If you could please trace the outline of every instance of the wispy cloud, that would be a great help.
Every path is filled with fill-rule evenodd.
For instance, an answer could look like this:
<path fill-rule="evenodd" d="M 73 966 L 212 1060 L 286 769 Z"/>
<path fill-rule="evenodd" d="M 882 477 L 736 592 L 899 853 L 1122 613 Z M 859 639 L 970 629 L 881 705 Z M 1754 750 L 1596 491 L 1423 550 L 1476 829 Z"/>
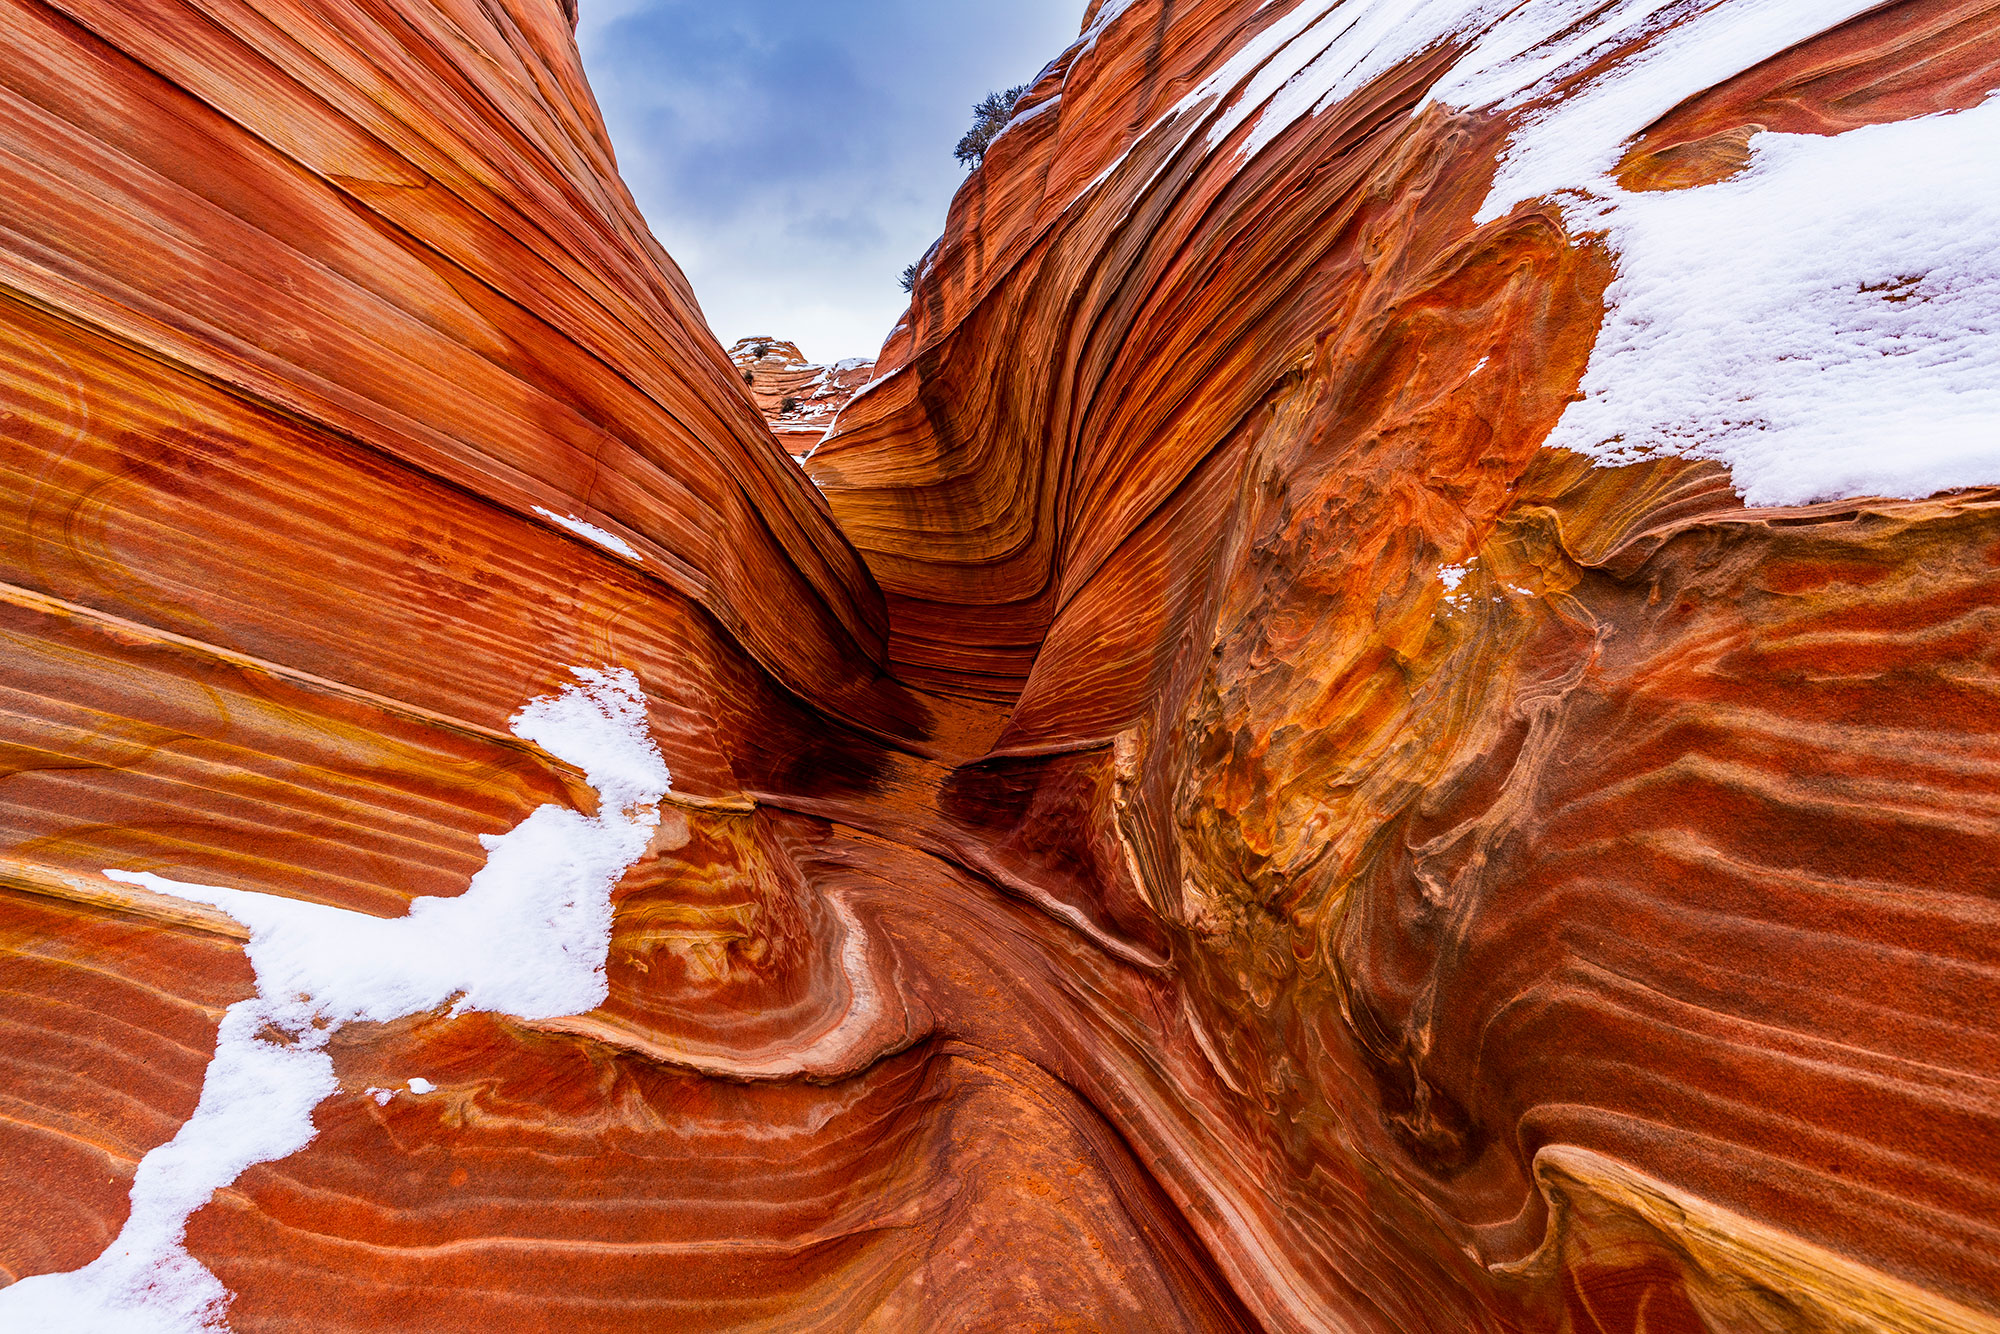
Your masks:
<path fill-rule="evenodd" d="M 950 197 L 965 176 L 950 151 L 970 121 L 970 104 L 987 91 L 1026 81 L 1075 36 L 1085 0 L 767 0 L 754 6 L 703 0 L 583 0 L 579 40 L 624 173 L 655 232 L 689 275 L 715 333 L 725 341 L 761 332 L 796 340 L 815 360 L 873 354 L 906 305 L 897 277 L 940 233 Z"/>

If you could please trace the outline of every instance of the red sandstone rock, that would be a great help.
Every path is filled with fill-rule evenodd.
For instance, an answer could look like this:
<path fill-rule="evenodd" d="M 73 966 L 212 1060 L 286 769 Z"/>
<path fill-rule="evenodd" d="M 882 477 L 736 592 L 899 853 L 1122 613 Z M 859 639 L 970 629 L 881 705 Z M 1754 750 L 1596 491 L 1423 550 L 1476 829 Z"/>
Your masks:
<path fill-rule="evenodd" d="M 135 1164 L 191 1116 L 221 1011 L 254 985 L 229 917 L 98 875 L 142 870 L 397 917 L 414 897 L 460 893 L 499 834 L 544 805 L 594 807 L 582 774 L 507 730 L 510 714 L 580 665 L 631 668 L 675 784 L 651 847 L 617 889 L 603 1006 L 564 1020 L 439 1013 L 340 1029 L 311 1147 L 248 1171 L 190 1219 L 187 1250 L 229 1286 L 235 1330 L 546 1329 L 1992 1330 L 2000 1327 L 2000 911 L 1994 891 L 1999 508 L 1993 491 L 1750 509 L 1718 463 L 1669 458 L 1612 468 L 1545 445 L 1593 358 L 1614 256 L 1548 197 L 1476 221 L 1512 136 L 1658 37 L 1614 40 L 1539 103 L 1465 111 L 1426 93 L 1484 30 L 1454 28 L 1248 152 L 1262 40 L 1304 11 L 1246 0 L 1100 2 L 965 187 L 881 369 L 801 475 L 765 422 L 784 347 L 744 383 L 619 185 L 557 0 L 68 0 L 0 9 L 0 458 L 1 694 L 0 1269 L 9 1280 L 82 1266 L 118 1232 Z M 1740 173 L 1763 126 L 1821 135 L 1979 104 L 2000 60 L 2000 5 L 1914 0 L 1829 26 L 1661 115 L 1611 164 L 1631 190 L 1695 189 Z M 436 1090 L 377 1101 L 418 1073 Z"/>
<path fill-rule="evenodd" d="M 827 367 L 806 361 L 795 344 L 762 336 L 740 340 L 728 352 L 775 436 L 795 458 L 809 454 L 824 437 L 839 411 L 873 378 L 874 362 L 861 358 L 847 359 Z"/>

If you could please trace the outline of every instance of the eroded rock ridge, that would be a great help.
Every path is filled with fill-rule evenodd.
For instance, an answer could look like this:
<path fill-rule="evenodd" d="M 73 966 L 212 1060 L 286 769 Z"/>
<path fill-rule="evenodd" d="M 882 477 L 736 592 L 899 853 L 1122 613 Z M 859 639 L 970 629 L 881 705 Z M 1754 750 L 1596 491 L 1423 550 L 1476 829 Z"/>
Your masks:
<path fill-rule="evenodd" d="M 740 340 L 728 352 L 774 435 L 793 457 L 803 457 L 817 447 L 833 424 L 840 410 L 873 378 L 874 363 L 866 358 L 847 358 L 827 366 L 808 361 L 795 343 L 760 335 Z"/>

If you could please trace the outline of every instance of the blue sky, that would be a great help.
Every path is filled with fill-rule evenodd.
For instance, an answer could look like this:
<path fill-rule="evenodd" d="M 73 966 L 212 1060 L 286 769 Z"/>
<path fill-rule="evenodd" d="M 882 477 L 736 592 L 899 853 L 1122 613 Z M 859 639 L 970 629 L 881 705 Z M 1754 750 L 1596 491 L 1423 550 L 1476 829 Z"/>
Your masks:
<path fill-rule="evenodd" d="M 714 331 L 725 344 L 756 333 L 792 339 L 815 361 L 873 355 L 907 304 L 897 277 L 940 233 L 951 196 L 966 175 L 951 151 L 971 120 L 970 104 L 990 90 L 1027 82 L 1076 36 L 1087 0 L 581 0 L 580 43 L 625 176 L 653 230 L 689 275 Z"/>

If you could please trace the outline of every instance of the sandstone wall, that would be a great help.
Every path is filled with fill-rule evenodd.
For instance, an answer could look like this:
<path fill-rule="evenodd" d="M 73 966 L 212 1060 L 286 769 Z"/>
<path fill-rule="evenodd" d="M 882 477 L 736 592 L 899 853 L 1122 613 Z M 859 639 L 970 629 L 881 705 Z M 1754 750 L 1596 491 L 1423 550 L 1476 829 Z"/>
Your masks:
<path fill-rule="evenodd" d="M 1667 49 L 1672 24 L 1611 27 L 1522 101 L 1469 106 L 1435 91 L 1498 28 L 1478 5 L 1399 48 L 1318 109 L 1265 118 L 1299 42 L 1346 21 L 1320 2 L 1099 0 L 960 195 L 876 375 L 801 472 L 622 189 L 557 0 L 11 0 L 0 7 L 1 618 L 0 733 L 0 1273 L 10 1280 L 82 1267 L 119 1231 L 136 1166 L 193 1114 L 222 1011 L 254 985 L 235 921 L 101 876 L 138 870 L 397 917 L 416 896 L 459 894 L 500 834 L 544 804 L 591 808 L 580 772 L 507 731 L 511 713 L 582 666 L 632 669 L 675 784 L 652 848 L 619 886 L 602 1007 L 566 1021 L 439 1013 L 340 1029 L 311 1147 L 249 1169 L 189 1221 L 186 1249 L 233 1292 L 232 1329 L 1981 1330 L 2000 1328 L 2000 913 L 1994 894 L 2000 512 L 1989 489 L 1749 508 L 1722 463 L 1670 456 L 1612 467 L 1544 443 L 1585 382 L 1619 260 L 1565 199 L 1536 194 L 1480 220 L 1508 147 L 1542 115 Z M 1766 132 L 1822 136 L 1980 105 L 2000 66 L 2000 7 L 1980 0 L 1902 0 L 1824 23 L 1649 121 L 1616 167 L 1634 195 L 1732 181 Z"/>

